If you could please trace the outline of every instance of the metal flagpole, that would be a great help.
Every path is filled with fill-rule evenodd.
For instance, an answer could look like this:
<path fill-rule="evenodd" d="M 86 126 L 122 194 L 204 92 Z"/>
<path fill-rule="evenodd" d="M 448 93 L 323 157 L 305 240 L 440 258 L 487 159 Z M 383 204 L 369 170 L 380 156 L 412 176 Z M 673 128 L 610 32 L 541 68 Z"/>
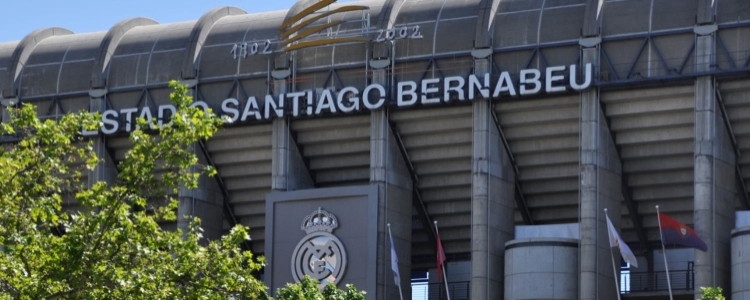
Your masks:
<path fill-rule="evenodd" d="M 445 263 L 444 259 L 441 263 L 441 264 L 443 271 L 443 277 L 446 290 L 446 295 L 448 300 L 450 300 L 450 295 L 448 286 L 446 273 L 445 268 Z M 436 231 L 436 233 L 439 237 L 438 225 L 437 227 L 437 222 L 435 219 L 434 223 Z M 442 249 L 442 243 L 440 240 L 441 246 Z"/>
<path fill-rule="evenodd" d="M 400 282 L 397 285 L 399 289 L 399 291 L 400 299 L 403 300 L 403 296 L 402 289 Z M 393 241 L 392 236 L 390 225 L 390 223 L 387 224 L 387 225 L 391 242 Z M 392 246 L 395 250 L 395 247 L 392 243 L 391 248 Z M 400 275 L 399 273 L 398 279 L 400 280 Z M 395 253 L 395 251 L 391 251 L 393 252 L 394 255 Z M 393 258 L 392 259 L 393 261 Z"/>
<path fill-rule="evenodd" d="M 616 270 L 616 266 L 614 258 L 613 249 L 612 245 L 610 243 L 610 248 L 612 264 L 613 268 L 613 274 L 615 282 L 616 287 L 617 299 L 620 300 L 621 298 L 620 289 L 618 281 L 618 275 Z M 607 231 L 611 242 L 611 233 L 608 225 L 608 229 Z M 608 218 L 607 208 L 604 209 L 605 215 Z"/>
<path fill-rule="evenodd" d="M 666 274 L 668 285 L 670 300 L 673 300 L 673 296 L 672 292 L 671 281 L 668 266 L 666 255 L 665 247 L 663 241 L 663 236 L 660 219 L 659 210 L 659 205 L 656 205 L 657 217 L 659 225 L 659 229 L 661 242 L 662 246 L 664 262 L 665 266 Z"/>

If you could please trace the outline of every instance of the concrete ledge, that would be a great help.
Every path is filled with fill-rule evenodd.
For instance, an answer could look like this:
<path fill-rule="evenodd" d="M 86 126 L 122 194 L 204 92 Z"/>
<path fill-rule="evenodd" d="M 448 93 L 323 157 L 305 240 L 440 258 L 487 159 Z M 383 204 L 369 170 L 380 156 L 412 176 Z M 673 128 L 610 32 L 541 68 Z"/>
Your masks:
<path fill-rule="evenodd" d="M 731 236 L 732 238 L 740 236 L 749 235 L 750 235 L 750 227 L 743 227 L 741 228 L 737 228 L 731 231 Z"/>

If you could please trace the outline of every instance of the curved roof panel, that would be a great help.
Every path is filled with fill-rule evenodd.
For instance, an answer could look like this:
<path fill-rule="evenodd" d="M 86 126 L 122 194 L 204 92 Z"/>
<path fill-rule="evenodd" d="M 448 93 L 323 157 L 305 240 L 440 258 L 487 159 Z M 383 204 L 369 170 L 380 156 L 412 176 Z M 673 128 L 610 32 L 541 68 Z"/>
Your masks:
<path fill-rule="evenodd" d="M 20 81 L 20 92 L 22 97 L 30 97 L 43 96 L 76 92 L 84 92 L 89 90 L 91 85 L 91 73 L 99 52 L 99 47 L 106 32 L 97 32 L 82 34 L 53 36 L 43 40 L 34 48 L 22 70 Z"/>
<path fill-rule="evenodd" d="M 414 30 L 414 26 L 419 26 L 422 39 L 401 39 L 396 42 L 396 57 L 413 57 L 464 52 L 472 51 L 480 7 L 481 0 L 448 1 L 444 0 L 427 1 L 423 0 L 407 0 L 394 10 L 397 14 L 394 28 L 407 27 L 410 33 Z"/>
<path fill-rule="evenodd" d="M 110 61 L 108 81 L 108 87 L 114 88 L 138 85 L 148 85 L 165 83 L 173 79 L 180 79 L 186 50 L 186 45 L 196 21 L 188 21 L 175 23 L 152 25 L 133 28 L 124 35 Z"/>
<path fill-rule="evenodd" d="M 283 22 L 287 11 L 274 11 L 269 12 L 229 16 L 219 19 L 214 25 L 206 38 L 200 53 L 198 65 L 200 78 L 211 78 L 232 76 L 265 73 L 268 69 L 270 55 L 261 53 L 265 45 L 265 41 L 269 40 L 272 44 L 268 50 L 274 50 L 277 44 L 278 28 Z M 235 57 L 231 51 L 235 45 L 241 45 L 246 43 L 250 48 L 257 43 L 258 53 L 253 55 L 248 54 L 245 58 Z"/>
<path fill-rule="evenodd" d="M 495 19 L 493 38 L 495 48 L 503 48 L 561 41 L 576 40 L 580 37 L 584 21 L 584 13 L 586 6 L 586 0 L 505 0 L 500 2 Z"/>
<path fill-rule="evenodd" d="M 608 36 L 659 31 L 683 28 L 692 28 L 695 24 L 695 17 L 698 10 L 696 1 L 672 0 L 605 0 L 604 7 L 602 11 L 603 16 L 602 21 L 602 36 Z M 667 18 L 663 17 L 666 15 L 670 16 Z"/>
<path fill-rule="evenodd" d="M 750 20 L 750 1 L 744 0 L 719 0 L 717 6 L 717 22 L 721 24 L 741 22 Z"/>
<path fill-rule="evenodd" d="M 8 77 L 9 67 L 12 55 L 19 42 L 15 41 L 16 42 L 6 42 L 0 43 L 0 98 L 2 98 L 2 90 L 4 89 L 5 81 L 4 79 Z"/>

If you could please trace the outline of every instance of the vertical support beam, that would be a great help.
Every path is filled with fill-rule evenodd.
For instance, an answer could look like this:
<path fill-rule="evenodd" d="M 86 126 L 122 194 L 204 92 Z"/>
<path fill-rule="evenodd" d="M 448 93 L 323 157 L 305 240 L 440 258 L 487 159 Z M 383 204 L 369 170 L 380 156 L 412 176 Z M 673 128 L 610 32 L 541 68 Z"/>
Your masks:
<path fill-rule="evenodd" d="M 303 189 L 314 188 L 315 184 L 293 137 L 290 129 L 288 117 L 281 119 L 274 119 L 272 126 L 272 189 L 280 191 L 289 191 Z"/>
<path fill-rule="evenodd" d="M 280 191 L 289 191 L 301 189 L 315 188 L 314 181 L 306 165 L 295 140 L 292 135 L 289 118 L 284 118 L 277 118 L 273 120 L 272 129 L 272 189 Z M 287 91 L 286 79 L 274 79 L 274 96 L 285 94 Z"/>
<path fill-rule="evenodd" d="M 715 79 L 711 76 L 699 76 L 695 82 L 695 128 L 694 171 L 694 227 L 699 236 L 708 244 L 708 252 L 695 250 L 695 299 L 700 298 L 700 286 L 718 286 L 730 291 L 730 261 L 729 263 L 731 238 L 729 234 L 733 227 L 735 202 L 738 195 L 734 179 L 736 156 L 720 110 L 717 106 Z M 696 72 L 709 72 L 715 62 L 716 47 L 715 31 L 710 31 L 712 25 L 696 26 Z M 702 26 L 710 29 L 700 30 Z"/>
<path fill-rule="evenodd" d="M 515 173 L 508 154 L 503 145 L 492 115 L 490 99 L 481 99 L 473 102 L 473 125 L 471 223 L 471 293 L 472 299 L 500 299 L 504 296 L 505 243 L 514 238 L 514 213 Z M 489 57 L 475 59 L 475 73 L 479 76 L 490 73 L 491 64 Z"/>
<path fill-rule="evenodd" d="M 206 240 L 215 240 L 220 238 L 223 233 L 223 212 L 224 198 L 222 192 L 215 179 L 203 174 L 198 178 L 198 187 L 194 189 L 188 189 L 185 187 L 180 187 L 178 194 L 178 228 L 186 232 L 193 217 L 198 217 L 201 221 L 201 227 L 204 231 L 204 236 Z M 199 148 L 199 144 L 194 144 L 192 148 L 199 160 L 198 165 L 208 165 L 207 159 Z M 193 166 L 190 171 L 198 172 L 198 166 Z"/>
<path fill-rule="evenodd" d="M 620 226 L 622 193 L 621 184 L 621 164 L 604 116 L 597 88 L 592 88 L 581 92 L 581 106 L 580 163 L 579 214 L 580 218 L 579 287 L 579 299 L 615 299 L 617 291 L 614 283 L 606 221 L 603 209 L 608 208 L 610 217 L 616 228 Z M 597 45 L 590 48 L 582 48 L 581 57 L 582 64 L 592 63 L 597 69 L 599 65 L 599 49 Z"/>
<path fill-rule="evenodd" d="M 88 185 L 89 187 L 93 186 L 96 182 L 103 181 L 107 183 L 112 183 L 117 179 L 118 171 L 114 162 L 114 157 L 111 157 L 107 149 L 105 137 L 101 133 L 97 133 L 92 136 L 94 150 L 100 161 L 92 172 L 88 175 Z M 90 91 L 90 113 L 103 113 L 106 109 L 106 89 L 99 89 Z"/>
<path fill-rule="evenodd" d="M 203 174 L 198 178 L 198 186 L 194 189 L 188 189 L 184 186 L 179 189 L 178 193 L 177 226 L 185 233 L 188 229 L 193 217 L 198 217 L 201 221 L 201 228 L 203 228 L 205 241 L 220 239 L 223 233 L 223 218 L 224 202 L 229 200 L 224 198 L 223 191 L 215 179 Z M 198 165 L 209 165 L 210 158 L 206 156 L 198 143 L 192 145 L 193 151 L 198 158 Z M 198 79 L 183 79 L 183 84 L 187 84 L 193 97 L 197 98 L 197 91 Z M 198 166 L 193 166 L 190 171 L 199 172 Z"/>
<path fill-rule="evenodd" d="M 389 123 L 388 112 L 386 108 L 371 112 L 371 135 L 370 142 L 371 146 L 370 163 L 370 184 L 378 186 L 378 214 L 377 259 L 376 299 L 399 299 L 399 291 L 394 282 L 391 267 L 391 255 L 387 224 L 390 223 L 399 264 L 399 269 L 401 276 L 401 288 L 407 300 L 411 294 L 410 282 L 411 264 L 412 225 L 412 209 L 413 183 Z M 378 83 L 386 87 L 386 69 L 373 69 L 373 83 Z"/>

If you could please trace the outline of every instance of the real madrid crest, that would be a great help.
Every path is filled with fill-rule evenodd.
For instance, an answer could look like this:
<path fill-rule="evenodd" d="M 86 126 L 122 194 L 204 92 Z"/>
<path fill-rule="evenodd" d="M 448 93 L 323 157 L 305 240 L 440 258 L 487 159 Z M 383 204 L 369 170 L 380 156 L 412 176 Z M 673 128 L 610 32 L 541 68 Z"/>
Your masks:
<path fill-rule="evenodd" d="M 306 274 L 319 282 L 322 289 L 329 283 L 337 284 L 343 275 L 347 264 L 346 252 L 340 240 L 331 233 L 339 226 L 337 218 L 332 214 L 319 208 L 318 210 L 304 218 L 301 227 L 307 234 L 297 245 L 293 253 L 291 264 L 291 269 L 294 279 L 299 282 Z"/>

